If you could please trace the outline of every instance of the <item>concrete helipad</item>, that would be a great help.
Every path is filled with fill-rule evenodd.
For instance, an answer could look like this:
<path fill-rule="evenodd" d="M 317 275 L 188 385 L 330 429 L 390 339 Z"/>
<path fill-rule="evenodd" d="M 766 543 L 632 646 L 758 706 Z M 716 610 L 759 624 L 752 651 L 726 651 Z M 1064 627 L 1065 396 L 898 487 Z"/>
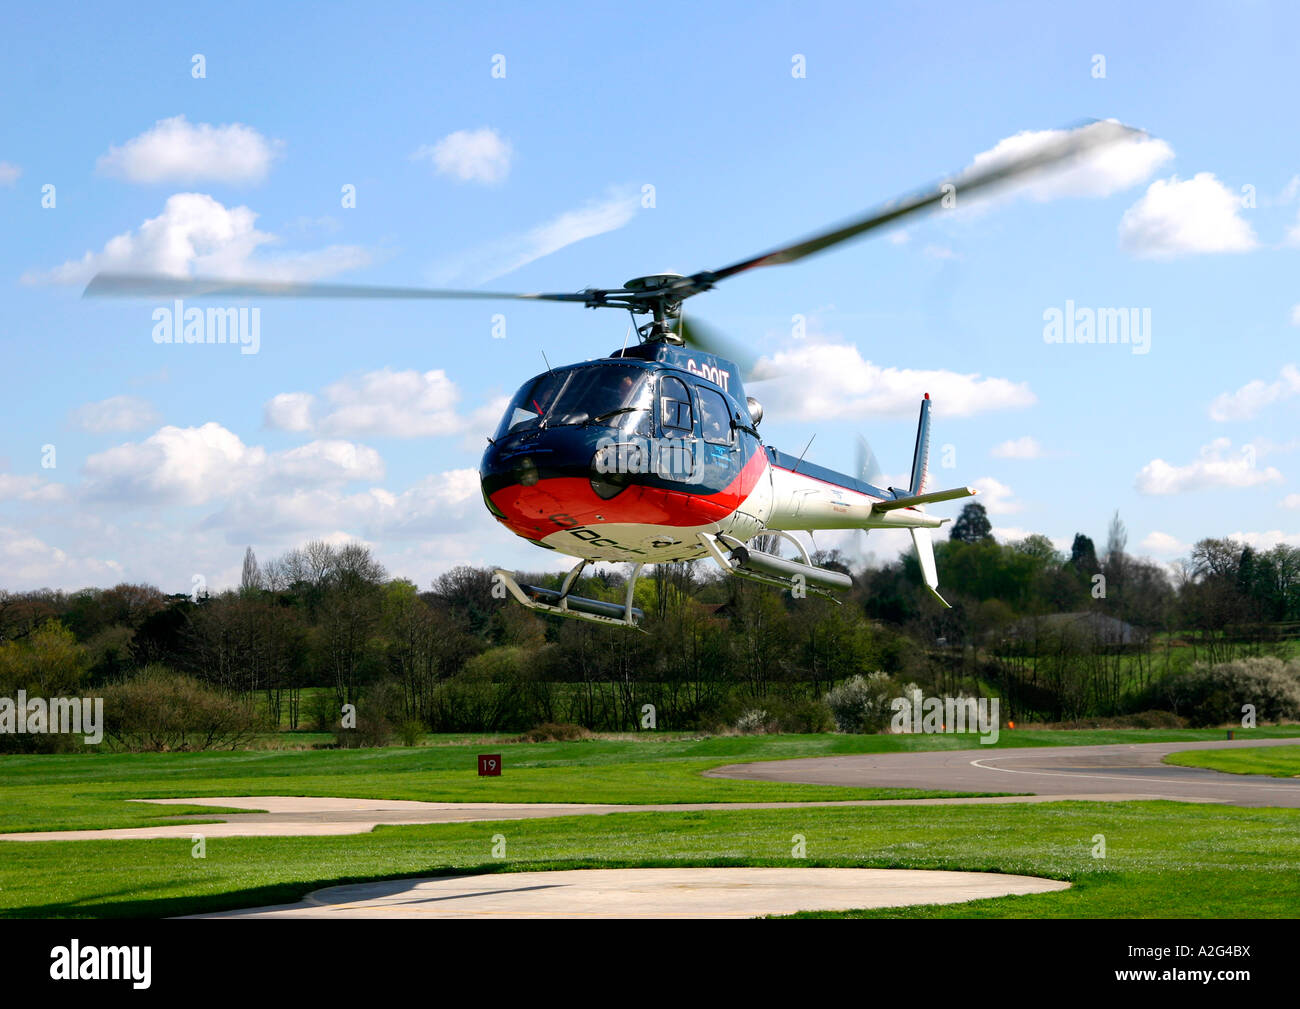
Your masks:
<path fill-rule="evenodd" d="M 1026 876 L 968 872 L 823 868 L 663 868 L 503 873 L 413 879 L 332 887 L 310 893 L 299 903 L 193 916 L 207 918 L 742 918 L 817 910 L 844 910 L 962 902 L 984 898 L 1067 890 L 1069 883 Z"/>
<path fill-rule="evenodd" d="M 1300 807 L 1300 780 L 1225 773 L 1203 768 L 1165 764 L 1162 759 L 1172 752 L 1298 745 L 1300 737 L 1270 739 L 1017 748 L 980 752 L 972 749 L 847 755 L 738 764 L 711 769 L 706 776 L 777 782 L 975 792 L 1033 792 L 1077 799 L 1150 798 L 1256 806 Z"/>
<path fill-rule="evenodd" d="M 968 797 L 928 799 L 729 803 L 696 803 L 633 805 L 558 803 L 456 803 L 404 800 L 284 796 L 242 796 L 129 800 L 167 805 L 224 807 L 251 812 L 215 812 L 209 815 L 220 822 L 164 824 L 146 827 L 0 833 L 0 841 L 42 842 L 54 841 L 175 839 L 200 834 L 208 838 L 230 837 L 325 836 L 367 833 L 380 825 L 483 822 L 580 815 L 605 815 L 616 813 L 723 811 L 794 808 L 988 804 L 1059 801 L 1074 796 L 1051 795 Z M 1087 797 L 1094 801 L 1144 797 L 1128 793 L 1112 796 L 1097 793 Z M 201 813 L 186 813 L 177 818 L 188 820 L 207 818 Z"/>
<path fill-rule="evenodd" d="M 1040 796 L 970 796 L 951 798 L 868 798 L 861 800 L 810 802 L 677 802 L 655 805 L 605 805 L 592 802 L 424 802 L 394 798 L 334 798 L 322 796 L 209 796 L 201 798 L 134 798 L 128 801 L 180 806 L 223 806 L 249 813 L 184 813 L 176 817 L 187 822 L 157 824 L 152 827 L 110 827 L 103 830 L 53 831 L 27 831 L 0 834 L 0 841 L 144 841 L 190 837 L 198 832 L 205 837 L 319 837 L 371 832 L 381 824 L 424 823 L 470 823 L 550 817 L 602 817 L 611 813 L 692 813 L 711 809 L 721 813 L 749 809 L 809 809 L 813 807 L 998 805 L 1007 802 L 1056 802 L 1077 797 L 1065 793 Z M 1091 801 L 1158 798 L 1137 793 L 1088 794 Z M 194 823 L 209 817 L 220 822 Z"/>

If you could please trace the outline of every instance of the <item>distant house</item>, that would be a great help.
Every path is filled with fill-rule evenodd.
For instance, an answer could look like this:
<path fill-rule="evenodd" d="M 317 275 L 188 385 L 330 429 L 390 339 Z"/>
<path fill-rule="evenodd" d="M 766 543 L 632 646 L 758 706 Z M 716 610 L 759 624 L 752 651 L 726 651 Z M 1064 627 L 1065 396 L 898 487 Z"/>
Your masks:
<path fill-rule="evenodd" d="M 1022 619 L 1011 625 L 1004 638 L 1010 643 L 1028 643 L 1043 637 L 1058 638 L 1071 637 L 1078 645 L 1088 645 L 1109 648 L 1122 648 L 1142 644 L 1147 639 L 1147 632 L 1126 622 L 1098 612 L 1074 612 Z"/>

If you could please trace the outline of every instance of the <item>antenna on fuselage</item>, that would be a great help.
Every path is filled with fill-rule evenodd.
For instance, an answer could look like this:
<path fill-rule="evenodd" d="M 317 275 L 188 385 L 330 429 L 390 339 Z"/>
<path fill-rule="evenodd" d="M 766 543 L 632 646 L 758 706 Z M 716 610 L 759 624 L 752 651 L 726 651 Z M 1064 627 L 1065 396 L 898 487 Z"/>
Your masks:
<path fill-rule="evenodd" d="M 549 360 L 548 360 L 544 350 L 540 350 L 549 373 L 554 377 L 554 373 L 552 368 L 549 364 Z"/>
<path fill-rule="evenodd" d="M 625 334 L 624 344 L 620 353 L 620 357 L 625 357 L 628 341 L 635 324 L 635 315 L 630 312 L 629 317 L 630 319 L 628 328 Z"/>
<path fill-rule="evenodd" d="M 810 447 L 816 435 L 815 432 L 808 441 L 791 471 L 792 472 L 797 472 L 798 465 L 801 463 L 804 456 Z"/>

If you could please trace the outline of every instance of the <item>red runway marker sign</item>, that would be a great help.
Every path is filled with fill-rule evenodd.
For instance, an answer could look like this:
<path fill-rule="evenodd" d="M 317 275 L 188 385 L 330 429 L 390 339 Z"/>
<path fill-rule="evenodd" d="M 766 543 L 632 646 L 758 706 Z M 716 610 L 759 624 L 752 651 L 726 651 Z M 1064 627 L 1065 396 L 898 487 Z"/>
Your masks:
<path fill-rule="evenodd" d="M 497 754 L 478 755 L 478 772 L 479 776 L 500 776 L 501 772 L 501 756 Z"/>

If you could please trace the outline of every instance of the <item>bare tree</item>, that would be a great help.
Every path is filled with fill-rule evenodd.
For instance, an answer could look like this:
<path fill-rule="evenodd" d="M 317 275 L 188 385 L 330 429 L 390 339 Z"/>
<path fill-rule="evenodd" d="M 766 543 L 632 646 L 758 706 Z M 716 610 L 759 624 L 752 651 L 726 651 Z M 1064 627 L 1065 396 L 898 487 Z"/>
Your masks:
<path fill-rule="evenodd" d="M 380 617 L 381 605 L 381 583 L 387 573 L 364 544 L 350 543 L 336 551 L 320 541 L 313 541 L 304 549 L 313 568 L 324 572 L 324 591 L 320 613 L 327 661 L 332 672 L 339 703 L 355 703 L 366 673 L 371 643 Z"/>
<path fill-rule="evenodd" d="M 243 561 L 240 594 L 247 594 L 264 588 L 264 581 L 253 549 L 250 545 L 246 550 Z"/>

